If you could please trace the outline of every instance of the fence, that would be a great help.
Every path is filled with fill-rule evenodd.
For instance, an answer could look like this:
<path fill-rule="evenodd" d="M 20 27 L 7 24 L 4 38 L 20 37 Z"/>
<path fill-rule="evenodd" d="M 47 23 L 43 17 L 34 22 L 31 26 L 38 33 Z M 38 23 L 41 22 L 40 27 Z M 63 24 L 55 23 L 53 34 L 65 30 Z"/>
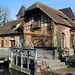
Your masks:
<path fill-rule="evenodd" d="M 35 49 L 29 49 L 15 48 L 11 48 L 11 58 L 10 62 L 11 60 L 10 67 L 11 68 L 13 68 L 22 72 L 29 74 L 32 73 L 30 74 L 34 75 L 34 61 L 37 60 L 37 51 L 39 50 Z M 31 56 L 31 54 L 32 52 L 33 54 L 32 55 L 34 56 Z"/>

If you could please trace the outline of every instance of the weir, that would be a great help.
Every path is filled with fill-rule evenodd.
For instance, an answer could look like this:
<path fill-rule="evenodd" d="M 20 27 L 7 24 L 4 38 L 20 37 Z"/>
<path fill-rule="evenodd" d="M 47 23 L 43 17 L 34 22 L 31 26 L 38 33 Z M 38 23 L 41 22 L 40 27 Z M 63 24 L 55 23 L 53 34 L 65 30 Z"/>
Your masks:
<path fill-rule="evenodd" d="M 19 71 L 30 75 L 30 74 L 34 75 L 34 61 L 38 60 L 37 59 L 37 51 L 39 50 L 35 49 L 29 49 L 15 48 L 11 48 L 10 53 L 10 63 L 9 68 L 12 68 Z"/>
<path fill-rule="evenodd" d="M 11 68 L 24 73 L 26 74 L 30 74 L 29 75 L 31 74 L 34 75 L 34 63 L 37 59 L 37 55 L 38 49 L 29 49 L 17 48 L 13 48 L 1 47 L 0 50 L 0 63 L 3 63 L 7 61 L 9 64 L 9 68 Z M 10 62 L 9 63 L 9 61 L 10 61 Z"/>

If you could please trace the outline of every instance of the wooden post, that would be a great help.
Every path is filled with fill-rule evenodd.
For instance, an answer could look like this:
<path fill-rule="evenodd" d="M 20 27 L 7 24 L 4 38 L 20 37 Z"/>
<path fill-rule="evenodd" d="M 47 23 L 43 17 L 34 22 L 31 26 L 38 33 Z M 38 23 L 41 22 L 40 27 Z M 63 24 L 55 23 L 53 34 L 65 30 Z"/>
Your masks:
<path fill-rule="evenodd" d="M 13 55 L 13 49 L 11 47 L 11 57 L 10 61 L 11 63 L 11 67 L 12 67 Z"/>
<path fill-rule="evenodd" d="M 29 51 L 27 51 L 27 57 L 28 55 L 27 60 L 27 67 L 29 70 Z"/>
<path fill-rule="evenodd" d="M 17 65 L 17 49 L 16 51 L 16 67 Z"/>
<path fill-rule="evenodd" d="M 35 52 L 35 62 L 37 60 L 38 56 L 38 48 Z"/>
<path fill-rule="evenodd" d="M 21 70 L 22 72 L 23 64 L 23 51 L 21 49 L 20 54 L 21 61 L 21 65 L 20 68 L 21 66 Z"/>

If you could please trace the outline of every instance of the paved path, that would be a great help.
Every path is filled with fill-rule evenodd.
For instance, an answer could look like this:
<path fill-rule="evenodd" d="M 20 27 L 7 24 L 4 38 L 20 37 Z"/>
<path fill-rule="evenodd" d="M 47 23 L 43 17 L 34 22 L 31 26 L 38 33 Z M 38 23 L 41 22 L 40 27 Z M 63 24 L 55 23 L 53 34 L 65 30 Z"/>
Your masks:
<path fill-rule="evenodd" d="M 66 68 L 64 69 L 56 70 L 56 74 L 57 73 L 61 75 L 75 75 L 75 69 L 70 69 Z"/>

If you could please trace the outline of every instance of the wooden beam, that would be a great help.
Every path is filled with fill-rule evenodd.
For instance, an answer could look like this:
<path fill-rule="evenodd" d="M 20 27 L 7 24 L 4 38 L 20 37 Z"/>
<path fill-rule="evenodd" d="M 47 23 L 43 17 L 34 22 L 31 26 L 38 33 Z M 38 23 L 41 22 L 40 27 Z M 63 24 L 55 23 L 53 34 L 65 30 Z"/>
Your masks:
<path fill-rule="evenodd" d="M 48 37 L 52 37 L 52 35 L 47 35 L 41 34 L 29 33 L 24 33 L 24 35 L 28 35 L 39 36 Z"/>

